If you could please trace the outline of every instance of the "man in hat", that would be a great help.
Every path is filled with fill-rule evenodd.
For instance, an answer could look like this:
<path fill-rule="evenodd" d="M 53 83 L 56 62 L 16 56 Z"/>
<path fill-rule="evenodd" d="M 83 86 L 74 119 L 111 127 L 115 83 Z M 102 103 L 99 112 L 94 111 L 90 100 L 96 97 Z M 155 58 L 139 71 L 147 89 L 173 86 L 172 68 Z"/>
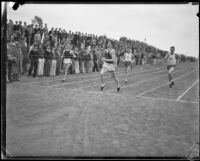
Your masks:
<path fill-rule="evenodd" d="M 100 73 L 101 81 L 101 85 L 100 89 L 103 90 L 104 88 L 104 81 L 103 77 L 106 72 L 110 72 L 112 76 L 111 78 L 113 78 L 117 84 L 117 90 L 119 93 L 120 89 L 120 85 L 118 79 L 116 78 L 115 67 L 116 59 L 115 50 L 113 49 L 113 45 L 111 41 L 108 41 L 107 45 L 107 49 L 105 51 L 103 59 L 102 57 L 103 62 L 103 66 Z"/>

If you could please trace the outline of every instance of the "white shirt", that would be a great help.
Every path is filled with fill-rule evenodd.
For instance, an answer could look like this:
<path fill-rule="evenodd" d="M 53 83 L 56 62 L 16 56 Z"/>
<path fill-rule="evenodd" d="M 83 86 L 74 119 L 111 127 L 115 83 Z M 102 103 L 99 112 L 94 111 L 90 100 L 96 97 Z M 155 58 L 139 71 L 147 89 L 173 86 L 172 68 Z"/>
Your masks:
<path fill-rule="evenodd" d="M 175 65 L 176 63 L 176 61 L 175 52 L 172 56 L 171 53 L 168 52 L 165 57 L 166 60 L 167 58 L 167 65 Z"/>
<path fill-rule="evenodd" d="M 133 54 L 131 53 L 125 53 L 124 56 L 124 61 L 126 61 L 131 62 L 133 58 Z"/>

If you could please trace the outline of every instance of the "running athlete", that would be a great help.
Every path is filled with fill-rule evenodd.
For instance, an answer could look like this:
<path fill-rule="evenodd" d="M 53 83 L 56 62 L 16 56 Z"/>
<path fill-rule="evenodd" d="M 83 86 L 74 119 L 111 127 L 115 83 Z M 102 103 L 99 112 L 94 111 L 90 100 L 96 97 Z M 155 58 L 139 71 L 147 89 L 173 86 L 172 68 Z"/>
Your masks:
<path fill-rule="evenodd" d="M 169 85 L 169 86 L 171 89 L 173 85 L 174 87 L 174 81 L 172 81 L 172 73 L 174 70 L 176 63 L 176 57 L 174 51 L 175 51 L 175 47 L 173 46 L 170 47 L 170 52 L 167 53 L 164 59 L 164 61 L 166 61 L 168 73 Z"/>
<path fill-rule="evenodd" d="M 125 68 L 125 72 L 126 76 L 125 79 L 125 83 L 129 82 L 128 81 L 128 74 L 131 67 L 131 65 L 133 62 L 134 57 L 132 53 L 132 49 L 128 48 L 123 57 L 123 60 Z"/>
<path fill-rule="evenodd" d="M 115 49 L 114 51 L 113 46 L 111 42 L 112 41 L 108 41 L 107 46 L 107 50 L 106 48 L 103 58 L 102 56 L 103 66 L 100 72 L 101 81 L 101 85 L 100 89 L 103 90 L 104 88 L 104 81 L 103 79 L 104 73 L 109 72 L 110 72 L 112 76 L 111 78 L 113 78 L 117 84 L 117 90 L 119 93 L 120 89 L 120 85 L 118 79 L 116 77 L 115 71 L 115 67 L 114 63 L 115 65 L 117 58 L 116 60 Z"/>
<path fill-rule="evenodd" d="M 75 56 L 72 50 L 70 50 L 70 44 L 66 44 L 68 45 L 66 46 L 64 52 L 63 50 L 63 54 L 64 62 L 63 60 L 65 72 L 64 77 L 62 81 L 64 82 L 68 73 L 68 71 L 70 67 L 72 64 L 72 60 Z"/>

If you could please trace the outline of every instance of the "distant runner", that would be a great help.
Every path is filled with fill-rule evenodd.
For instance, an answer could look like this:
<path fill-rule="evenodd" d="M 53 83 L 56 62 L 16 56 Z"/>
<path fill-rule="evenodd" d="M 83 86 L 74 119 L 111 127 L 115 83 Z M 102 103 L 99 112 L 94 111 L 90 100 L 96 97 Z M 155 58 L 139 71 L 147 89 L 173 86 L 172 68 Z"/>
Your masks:
<path fill-rule="evenodd" d="M 126 52 L 124 53 L 123 60 L 125 68 L 125 72 L 126 76 L 125 79 L 125 83 L 129 82 L 128 81 L 128 76 L 131 66 L 132 62 L 133 64 L 134 55 L 132 53 L 132 49 L 128 48 Z"/>
<path fill-rule="evenodd" d="M 171 89 L 173 85 L 174 87 L 174 81 L 172 81 L 172 72 L 174 71 L 176 63 L 176 57 L 174 51 L 175 51 L 175 47 L 173 46 L 170 47 L 170 52 L 167 53 L 164 59 L 164 61 L 166 61 L 168 73 L 169 85 L 169 86 Z"/>

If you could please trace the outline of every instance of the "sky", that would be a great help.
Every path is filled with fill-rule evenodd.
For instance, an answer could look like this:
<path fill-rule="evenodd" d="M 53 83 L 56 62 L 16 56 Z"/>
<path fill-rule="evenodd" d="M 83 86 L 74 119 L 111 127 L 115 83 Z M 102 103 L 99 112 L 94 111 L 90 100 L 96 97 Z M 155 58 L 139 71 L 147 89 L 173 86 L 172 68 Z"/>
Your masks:
<path fill-rule="evenodd" d="M 62 28 L 68 31 L 70 30 L 74 32 L 77 31 L 99 35 L 105 34 L 107 37 L 119 40 L 120 36 L 125 36 L 130 39 L 142 41 L 146 38 L 146 43 L 163 50 L 169 51 L 170 46 L 174 45 L 176 49 L 176 53 L 197 57 L 199 56 L 199 20 L 196 14 L 199 12 L 199 6 L 188 4 L 117 4 L 26 4 L 19 7 L 17 11 L 8 6 L 7 11 L 7 18 L 14 21 L 18 20 L 25 21 L 29 24 L 36 15 L 42 18 L 44 23 L 47 23 L 49 29 L 52 27 Z"/>

